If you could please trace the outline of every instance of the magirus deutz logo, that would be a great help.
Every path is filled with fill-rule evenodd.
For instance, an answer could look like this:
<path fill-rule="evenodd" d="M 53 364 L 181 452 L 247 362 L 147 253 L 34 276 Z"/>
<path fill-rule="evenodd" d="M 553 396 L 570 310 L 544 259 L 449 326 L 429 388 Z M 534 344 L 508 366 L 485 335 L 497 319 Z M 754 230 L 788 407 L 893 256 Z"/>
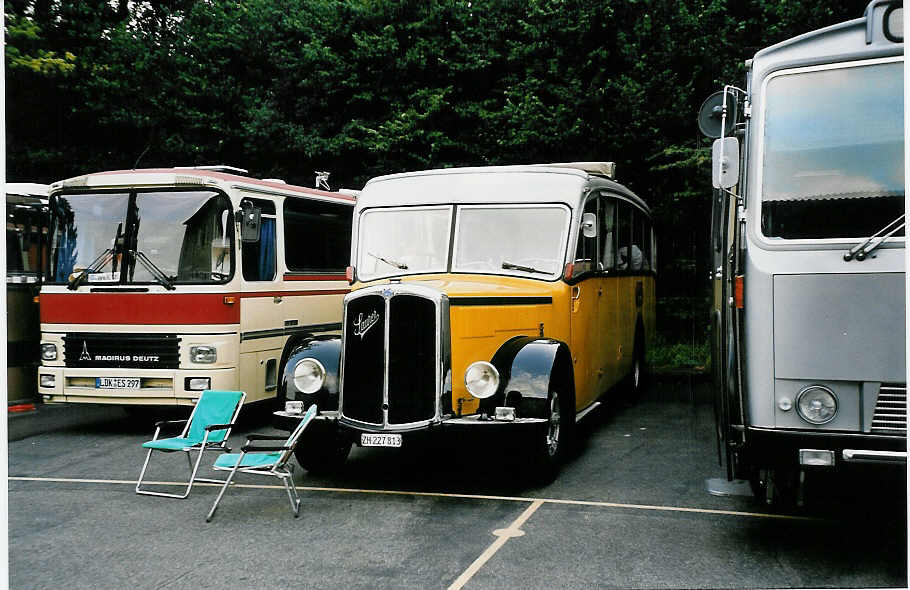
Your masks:
<path fill-rule="evenodd" d="M 85 362 L 125 362 L 148 363 L 156 363 L 160 361 L 160 355 L 123 354 L 101 354 L 93 355 L 89 353 L 87 346 L 87 342 L 83 340 L 83 345 L 79 360 Z"/>

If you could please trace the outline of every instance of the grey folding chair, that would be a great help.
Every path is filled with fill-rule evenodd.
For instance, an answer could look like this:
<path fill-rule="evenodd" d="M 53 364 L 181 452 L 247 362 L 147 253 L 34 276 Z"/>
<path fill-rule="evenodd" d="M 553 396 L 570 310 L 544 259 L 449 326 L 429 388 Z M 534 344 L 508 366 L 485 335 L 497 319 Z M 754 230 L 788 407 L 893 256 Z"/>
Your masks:
<path fill-rule="evenodd" d="M 164 421 L 156 423 L 156 429 L 153 439 L 142 444 L 148 451 L 136 485 L 136 494 L 142 494 L 185 499 L 189 494 L 194 482 L 222 483 L 224 480 L 199 478 L 196 477 L 205 450 L 230 451 L 226 444 L 232 428 L 246 396 L 244 392 L 205 390 L 201 395 L 188 420 Z M 181 494 L 169 493 L 140 488 L 151 457 L 154 451 L 167 453 L 182 452 L 186 454 L 191 473 L 186 490 Z M 178 437 L 158 439 L 162 426 L 174 426 L 180 424 L 186 424 Z M 199 451 L 194 466 L 190 457 L 190 451 Z"/>
<path fill-rule="evenodd" d="M 300 497 L 293 480 L 293 464 L 287 464 L 302 433 L 317 414 L 317 406 L 312 404 L 290 436 L 254 434 L 248 435 L 246 443 L 241 447 L 241 453 L 230 453 L 219 456 L 213 466 L 215 470 L 231 471 L 206 518 L 206 523 L 211 521 L 225 492 L 232 481 L 236 473 L 244 473 L 261 475 L 279 478 L 285 487 L 295 518 L 299 516 Z M 285 441 L 282 445 L 257 446 L 251 443 L 258 441 L 280 441 Z"/>

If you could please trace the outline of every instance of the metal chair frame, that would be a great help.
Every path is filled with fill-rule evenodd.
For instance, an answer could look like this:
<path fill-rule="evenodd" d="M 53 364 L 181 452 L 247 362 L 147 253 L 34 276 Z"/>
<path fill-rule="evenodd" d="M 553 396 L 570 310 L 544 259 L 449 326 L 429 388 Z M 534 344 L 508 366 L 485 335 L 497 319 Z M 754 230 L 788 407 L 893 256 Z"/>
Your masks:
<path fill-rule="evenodd" d="M 212 450 L 224 452 L 232 451 L 227 445 L 231 430 L 234 425 L 247 395 L 243 392 L 231 417 L 230 423 L 206 425 L 203 440 L 199 443 L 171 451 L 149 448 L 135 488 L 137 494 L 183 499 L 188 496 L 195 482 L 215 483 L 220 484 L 225 480 L 217 479 L 196 477 L 205 450 Z M 191 474 L 186 488 L 183 493 L 169 493 L 140 488 L 152 454 L 156 450 L 160 452 L 185 452 Z M 156 423 L 156 429 L 152 441 L 157 441 L 163 425 L 185 424 L 179 437 L 184 439 L 189 432 L 199 404 L 198 401 L 187 420 L 161 421 Z M 220 442 L 208 442 L 209 436 L 213 431 L 226 430 L 224 437 Z M 191 461 L 190 453 L 195 450 L 199 451 L 195 464 Z"/>
<path fill-rule="evenodd" d="M 294 465 L 287 463 L 290 459 L 302 433 L 318 412 L 314 403 L 289 437 L 285 436 L 267 435 L 254 433 L 247 436 L 247 441 L 241 448 L 241 452 L 232 467 L 214 465 L 213 469 L 230 472 L 206 518 L 206 523 L 211 521 L 224 494 L 233 481 L 235 474 L 240 473 L 276 477 L 280 479 L 287 493 L 295 519 L 299 516 L 299 511 L 301 500 L 293 478 Z M 243 460 L 250 454 L 281 451 L 280 455 L 274 462 L 256 466 L 242 467 Z M 254 446 L 253 441 L 286 441 L 284 445 L 276 446 Z"/>

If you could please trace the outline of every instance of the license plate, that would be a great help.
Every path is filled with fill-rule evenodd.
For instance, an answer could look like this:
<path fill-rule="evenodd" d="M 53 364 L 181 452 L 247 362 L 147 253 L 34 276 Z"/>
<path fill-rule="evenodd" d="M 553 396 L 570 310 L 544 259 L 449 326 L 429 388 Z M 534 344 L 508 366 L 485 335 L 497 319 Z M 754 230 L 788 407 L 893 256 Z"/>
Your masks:
<path fill-rule="evenodd" d="M 96 377 L 95 387 L 98 389 L 140 389 L 140 378 L 125 378 L 103 377 Z"/>
<path fill-rule="evenodd" d="M 368 447 L 402 447 L 402 436 L 399 434 L 377 434 L 361 433 L 361 446 Z"/>

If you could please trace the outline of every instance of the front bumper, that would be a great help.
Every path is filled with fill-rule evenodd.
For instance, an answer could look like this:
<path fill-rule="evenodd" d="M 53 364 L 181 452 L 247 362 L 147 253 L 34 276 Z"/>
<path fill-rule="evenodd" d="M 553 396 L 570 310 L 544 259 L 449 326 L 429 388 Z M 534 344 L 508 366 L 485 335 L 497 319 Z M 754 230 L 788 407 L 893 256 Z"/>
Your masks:
<path fill-rule="evenodd" d="M 417 428 L 410 428 L 405 430 L 392 428 L 371 428 L 349 422 L 341 418 L 338 411 L 327 411 L 321 413 L 314 418 L 322 428 L 330 428 L 359 446 L 361 433 L 380 434 L 402 434 L 403 445 L 412 440 L 424 440 L 429 437 L 447 438 L 468 435 L 473 437 L 500 436 L 521 440 L 539 435 L 549 422 L 542 418 L 517 418 L 511 421 L 501 420 L 482 420 L 479 415 L 445 418 Z M 273 423 L 276 428 L 289 431 L 295 429 L 303 414 L 290 414 L 284 411 L 273 412 Z"/>
<path fill-rule="evenodd" d="M 829 451 L 833 453 L 835 469 L 857 464 L 876 464 L 884 466 L 907 466 L 907 445 L 906 438 L 902 436 L 873 435 L 862 433 L 835 433 L 816 431 L 797 431 L 755 428 L 746 429 L 745 453 L 749 458 L 751 463 L 761 467 L 800 467 L 800 450 Z"/>

